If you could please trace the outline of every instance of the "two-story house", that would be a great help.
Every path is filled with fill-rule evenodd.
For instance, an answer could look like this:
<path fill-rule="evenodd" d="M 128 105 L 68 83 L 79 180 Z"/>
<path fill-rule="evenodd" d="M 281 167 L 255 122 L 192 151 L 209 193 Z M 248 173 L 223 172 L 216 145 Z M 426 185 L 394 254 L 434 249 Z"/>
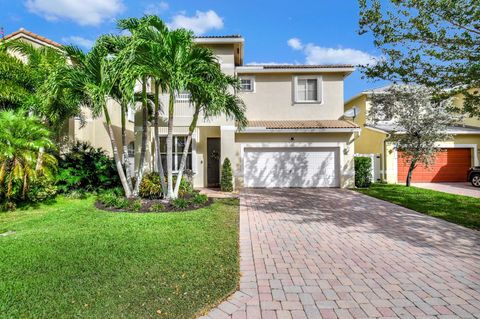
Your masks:
<path fill-rule="evenodd" d="M 195 187 L 215 187 L 219 185 L 220 167 L 226 157 L 232 161 L 236 187 L 348 187 L 354 184 L 353 146 L 354 134 L 358 134 L 360 128 L 350 121 L 342 120 L 343 110 L 344 79 L 355 70 L 351 65 L 244 65 L 244 39 L 239 36 L 196 37 L 197 44 L 211 48 L 218 57 L 225 73 L 238 76 L 241 82 L 241 89 L 238 95 L 246 104 L 249 125 L 243 130 L 238 130 L 233 121 L 222 118 L 206 120 L 201 119 L 195 132 L 187 166 L 193 171 L 193 179 Z M 174 169 L 179 164 L 184 138 L 191 120 L 192 108 L 189 103 L 187 94 L 183 94 L 178 97 L 175 108 L 174 125 L 175 144 Z M 139 122 L 135 125 L 136 145 L 140 145 L 141 137 L 140 113 L 138 116 Z M 150 153 L 149 169 L 153 169 L 153 159 Z M 166 135 L 166 121 L 160 133 Z"/>
<path fill-rule="evenodd" d="M 234 122 L 223 117 L 208 120 L 200 118 L 189 152 L 187 167 L 192 171 L 194 187 L 215 187 L 219 185 L 221 165 L 226 157 L 232 161 L 236 187 L 349 187 L 354 185 L 354 140 L 361 129 L 351 121 L 342 120 L 344 100 L 344 79 L 355 70 L 351 65 L 244 65 L 244 40 L 240 35 L 196 37 L 196 44 L 211 48 L 217 56 L 222 69 L 226 74 L 238 76 L 241 82 L 241 89 L 238 94 L 246 104 L 249 126 L 239 131 Z M 111 147 L 102 117 L 93 118 L 88 109 L 84 109 L 85 122 L 72 118 L 64 130 L 70 141 L 82 140 L 90 142 L 93 146 L 102 148 L 111 154 Z M 187 91 L 176 97 L 174 121 L 174 169 L 178 168 L 184 141 L 193 114 Z M 135 158 L 137 167 L 142 134 L 141 114 L 131 109 L 129 113 L 127 127 L 128 133 L 129 155 Z M 8 41 L 18 39 L 39 45 L 61 46 L 57 43 L 28 31 L 22 29 L 4 38 Z M 112 101 L 109 106 L 117 140 L 120 141 L 120 107 Z M 150 126 L 147 153 L 147 169 L 154 170 L 153 146 L 153 130 Z M 160 131 L 162 138 L 162 159 L 165 163 L 166 153 L 165 142 L 167 130 L 166 113 Z M 167 105 L 168 97 L 162 95 L 163 105 Z"/>

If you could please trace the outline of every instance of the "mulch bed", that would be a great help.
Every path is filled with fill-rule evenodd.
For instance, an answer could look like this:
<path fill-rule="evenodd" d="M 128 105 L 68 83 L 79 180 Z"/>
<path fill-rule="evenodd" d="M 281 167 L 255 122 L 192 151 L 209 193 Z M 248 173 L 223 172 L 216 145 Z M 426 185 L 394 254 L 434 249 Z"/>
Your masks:
<path fill-rule="evenodd" d="M 169 202 L 165 200 L 160 200 L 140 199 L 141 203 L 141 209 L 133 211 L 123 208 L 118 209 L 114 207 L 105 206 L 103 203 L 97 200 L 94 206 L 98 209 L 110 212 L 133 213 L 160 213 L 179 212 L 190 211 L 206 207 L 211 205 L 215 199 L 209 198 L 207 202 L 201 205 L 190 203 L 186 208 L 180 209 L 174 206 Z M 154 210 L 155 205 L 163 205 L 163 210 Z M 139 199 L 130 199 L 129 202 L 134 202 Z"/>

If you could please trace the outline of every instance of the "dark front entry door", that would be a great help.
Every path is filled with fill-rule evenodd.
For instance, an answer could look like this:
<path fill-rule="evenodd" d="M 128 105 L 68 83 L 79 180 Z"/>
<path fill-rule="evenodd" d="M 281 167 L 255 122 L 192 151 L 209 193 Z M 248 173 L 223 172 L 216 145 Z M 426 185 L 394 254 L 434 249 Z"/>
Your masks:
<path fill-rule="evenodd" d="M 220 159 L 221 153 L 220 138 L 207 138 L 207 187 L 219 187 L 220 177 Z"/>

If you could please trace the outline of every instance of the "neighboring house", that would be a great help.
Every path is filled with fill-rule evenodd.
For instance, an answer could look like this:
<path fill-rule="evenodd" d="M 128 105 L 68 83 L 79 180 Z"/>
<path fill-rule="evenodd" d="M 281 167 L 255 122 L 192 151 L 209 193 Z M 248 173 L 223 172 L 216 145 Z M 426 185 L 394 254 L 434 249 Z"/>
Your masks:
<path fill-rule="evenodd" d="M 356 106 L 360 112 L 353 121 L 361 127 L 361 133 L 355 140 L 355 154 L 371 155 L 375 164 L 374 173 L 375 179 L 385 181 L 389 183 L 405 183 L 408 167 L 400 152 L 396 151 L 392 143 L 388 142 L 389 133 L 395 129 L 395 124 L 390 122 L 381 122 L 373 126 L 368 125 L 367 116 L 371 106 L 370 98 L 371 94 L 382 94 L 389 88 L 385 87 L 364 91 L 345 102 L 345 112 Z M 460 125 L 449 127 L 446 132 L 453 137 L 449 141 L 437 141 L 441 151 L 437 153 L 435 163 L 429 168 L 419 165 L 413 173 L 412 182 L 458 182 L 467 181 L 467 170 L 474 165 L 479 165 L 480 151 L 480 119 L 466 117 Z M 454 103 L 457 107 L 461 108 L 464 99 L 460 96 L 455 98 Z"/>
<path fill-rule="evenodd" d="M 195 187 L 218 187 L 221 165 L 227 156 L 232 162 L 236 187 L 350 187 L 354 185 L 354 138 L 359 134 L 360 128 L 350 121 L 342 120 L 344 101 L 344 79 L 355 70 L 349 65 L 244 65 L 244 40 L 240 35 L 196 37 L 195 41 L 200 45 L 210 47 L 217 56 L 225 74 L 239 76 L 242 88 L 238 94 L 245 102 L 250 125 L 240 132 L 234 122 L 224 117 L 208 119 L 200 118 L 189 153 L 187 168 L 191 171 Z M 82 128 L 80 119 L 71 119 L 66 132 L 71 141 L 84 140 L 111 153 L 111 148 L 102 117 L 93 119 L 88 110 L 84 110 L 86 122 Z M 190 104 L 188 92 L 181 92 L 176 99 L 174 122 L 174 169 L 178 167 L 184 142 L 192 116 L 193 109 Z M 137 167 L 142 133 L 141 112 L 130 110 L 128 126 L 130 154 L 135 156 Z M 47 39 L 22 29 L 6 37 L 7 40 L 20 39 L 41 45 L 61 46 Z M 113 102 L 109 105 L 118 140 L 120 140 L 120 115 L 118 105 Z M 154 170 L 153 146 L 153 128 L 149 127 L 149 137 L 147 151 L 147 169 Z M 161 127 L 162 162 L 166 163 L 166 152 L 167 114 L 164 115 Z M 162 105 L 168 105 L 168 96 L 162 95 Z"/>
<path fill-rule="evenodd" d="M 358 134 L 359 127 L 351 122 L 341 119 L 343 112 L 344 78 L 353 72 L 354 68 L 349 65 L 243 65 L 244 55 L 244 39 L 239 36 L 196 37 L 197 44 L 211 48 L 219 58 L 223 71 L 228 74 L 238 76 L 242 87 L 238 95 L 246 103 L 249 126 L 240 132 L 234 122 L 223 117 L 207 120 L 201 119 L 195 132 L 187 166 L 193 173 L 193 179 L 195 187 L 218 187 L 220 167 L 226 157 L 232 161 L 236 186 L 257 187 L 349 187 L 354 185 L 353 144 L 354 134 Z M 188 93 L 184 92 L 177 98 L 174 120 L 174 168 L 178 167 L 183 146 L 183 141 L 192 117 L 192 108 L 189 102 Z M 141 139 L 141 113 L 135 126 L 136 144 L 138 149 Z M 160 134 L 166 136 L 166 113 Z M 153 169 L 153 156 L 150 152 L 148 168 Z M 153 130 L 149 127 L 151 139 L 148 143 L 153 144 Z M 162 153 L 162 161 L 166 163 L 166 154 Z M 165 106 L 169 98 L 164 96 Z M 165 146 L 165 137 L 161 141 Z"/>
<path fill-rule="evenodd" d="M 94 147 L 103 149 L 112 156 L 112 150 L 110 140 L 106 131 L 103 117 L 93 118 L 91 111 L 87 108 L 82 108 L 83 117 L 71 118 L 64 128 L 65 136 L 69 142 L 78 141 L 87 141 Z M 36 47 L 47 46 L 61 50 L 63 45 L 22 28 L 4 37 L 3 41 L 10 41 L 17 40 L 24 41 L 31 44 Z M 121 118 L 119 110 L 119 105 L 111 100 L 108 105 L 111 116 L 115 134 L 117 141 L 121 141 Z M 134 135 L 134 112 L 130 111 L 128 116 L 127 127 L 127 140 L 130 146 L 129 154 L 134 157 L 133 149 Z M 25 59 L 14 52 L 11 53 L 23 60 Z"/>

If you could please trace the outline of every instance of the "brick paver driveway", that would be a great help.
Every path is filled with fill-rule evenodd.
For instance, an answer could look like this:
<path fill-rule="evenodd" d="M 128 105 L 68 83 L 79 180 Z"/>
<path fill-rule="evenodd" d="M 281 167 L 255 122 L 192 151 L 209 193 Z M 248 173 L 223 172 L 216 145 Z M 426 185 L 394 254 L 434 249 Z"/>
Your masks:
<path fill-rule="evenodd" d="M 208 318 L 366 318 L 389 317 L 414 318 L 480 318 L 480 233 L 347 190 L 337 189 L 248 189 L 241 196 L 240 239 L 242 276 L 239 291 L 208 314 Z"/>

